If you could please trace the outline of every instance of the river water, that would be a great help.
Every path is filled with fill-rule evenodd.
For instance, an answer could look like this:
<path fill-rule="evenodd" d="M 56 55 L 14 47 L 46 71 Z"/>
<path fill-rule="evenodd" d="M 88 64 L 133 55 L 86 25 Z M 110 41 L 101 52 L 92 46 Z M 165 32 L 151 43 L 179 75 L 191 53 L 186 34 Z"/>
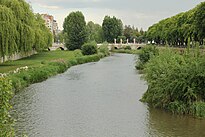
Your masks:
<path fill-rule="evenodd" d="M 16 119 L 16 124 L 17 136 L 22 136 L 24 133 L 30 137 L 205 137 L 205 121 L 186 116 L 177 116 L 164 111 L 150 108 L 145 104 L 141 103 L 139 100 L 147 88 L 146 83 L 140 79 L 140 76 L 134 68 L 135 62 L 135 55 L 117 54 L 112 55 L 112 56 L 105 58 L 98 62 L 85 64 L 72 67 L 66 72 L 51 78 L 41 83 L 34 84 L 22 91 L 14 97 L 13 101 L 14 105 L 14 109 L 13 114 Z"/>

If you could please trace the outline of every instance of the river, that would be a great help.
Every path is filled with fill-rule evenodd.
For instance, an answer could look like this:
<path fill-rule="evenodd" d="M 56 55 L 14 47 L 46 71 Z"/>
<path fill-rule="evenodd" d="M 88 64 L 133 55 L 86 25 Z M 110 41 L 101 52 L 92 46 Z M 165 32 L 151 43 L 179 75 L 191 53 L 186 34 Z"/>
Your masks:
<path fill-rule="evenodd" d="M 28 135 L 30 137 L 205 137 L 205 120 L 195 119 L 188 116 L 178 116 L 161 110 L 149 108 L 147 105 L 139 101 L 147 87 L 146 83 L 139 77 L 141 77 L 134 68 L 135 62 L 135 55 L 119 54 L 114 54 L 111 56 L 103 59 L 98 62 L 74 66 L 64 73 L 53 77 L 43 82 L 31 85 L 27 88 L 16 95 L 13 100 L 14 106 L 12 115 L 16 118 L 16 126 L 17 136 L 24 134 Z"/>

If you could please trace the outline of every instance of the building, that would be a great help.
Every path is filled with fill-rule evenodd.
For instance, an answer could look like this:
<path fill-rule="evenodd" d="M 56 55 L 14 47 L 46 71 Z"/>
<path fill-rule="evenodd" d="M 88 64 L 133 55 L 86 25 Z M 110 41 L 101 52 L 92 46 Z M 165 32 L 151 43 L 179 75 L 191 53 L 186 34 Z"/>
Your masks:
<path fill-rule="evenodd" d="M 58 24 L 56 20 L 53 20 L 53 27 L 52 25 L 53 29 L 53 34 L 56 35 L 60 32 L 59 31 Z"/>
<path fill-rule="evenodd" d="M 45 21 L 46 26 L 49 28 L 52 33 L 52 34 L 57 35 L 59 32 L 58 24 L 56 20 L 53 19 L 55 18 L 51 15 L 47 14 L 41 14 L 42 17 Z"/>

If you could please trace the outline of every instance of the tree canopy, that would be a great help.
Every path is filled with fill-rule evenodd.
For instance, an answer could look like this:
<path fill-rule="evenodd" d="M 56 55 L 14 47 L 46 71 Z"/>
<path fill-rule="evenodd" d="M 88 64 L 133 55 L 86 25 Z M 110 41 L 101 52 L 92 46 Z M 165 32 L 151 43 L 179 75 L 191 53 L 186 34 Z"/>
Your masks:
<path fill-rule="evenodd" d="M 31 51 L 35 50 L 39 51 L 52 45 L 52 35 L 49 30 L 50 29 L 46 28 L 45 24 L 42 18 L 37 14 L 36 16 L 32 11 L 30 5 L 23 0 L 1 0 L 0 3 L 0 57 L 11 56 L 12 54 L 19 53 L 26 54 Z"/>
<path fill-rule="evenodd" d="M 116 17 L 105 16 L 103 22 L 102 27 L 105 41 L 112 43 L 113 43 L 114 39 L 116 39 L 119 37 L 117 36 L 122 36 L 123 34 L 123 24 L 121 20 L 116 18 Z"/>
<path fill-rule="evenodd" d="M 155 24 L 150 27 L 149 28 L 146 34 L 146 36 L 150 41 L 154 40 L 157 44 L 168 44 L 178 46 L 183 46 L 187 45 L 189 38 L 192 42 L 196 41 L 201 43 L 199 44 L 203 44 L 203 40 L 205 37 L 205 2 L 202 2 L 202 3 L 198 5 L 193 9 L 190 10 L 186 12 L 181 13 L 169 18 L 162 20 L 158 23 Z"/>
<path fill-rule="evenodd" d="M 144 33 L 145 35 L 145 33 L 141 27 L 140 31 L 139 32 L 137 27 L 136 29 L 133 25 L 132 27 L 129 25 L 125 25 L 123 31 L 123 35 L 126 37 L 124 38 L 129 40 L 129 42 L 133 42 L 134 38 L 138 44 L 139 43 L 145 42 Z"/>
<path fill-rule="evenodd" d="M 93 23 L 95 22 L 89 21 L 87 24 L 88 39 L 90 41 L 96 41 L 98 43 L 102 43 L 103 41 L 103 32 L 102 27 L 98 24 Z"/>
<path fill-rule="evenodd" d="M 65 36 L 66 42 L 65 40 L 66 47 L 70 50 L 81 49 L 82 45 L 87 41 L 88 34 L 86 30 L 86 24 L 84 16 L 81 11 L 76 11 L 78 12 L 72 12 L 65 18 L 63 26 L 64 28 L 64 33 L 66 33 L 66 38 Z"/>

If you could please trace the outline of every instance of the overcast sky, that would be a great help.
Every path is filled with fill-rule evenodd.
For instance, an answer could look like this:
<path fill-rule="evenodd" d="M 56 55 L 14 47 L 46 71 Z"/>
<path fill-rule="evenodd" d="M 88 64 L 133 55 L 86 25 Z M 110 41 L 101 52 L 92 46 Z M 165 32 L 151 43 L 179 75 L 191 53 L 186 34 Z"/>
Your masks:
<path fill-rule="evenodd" d="M 205 0 L 125 0 L 127 1 L 121 0 L 25 0 L 30 3 L 35 13 L 47 13 L 54 16 L 59 24 L 60 29 L 63 29 L 62 26 L 64 19 L 70 12 L 75 11 L 80 11 L 84 14 L 86 21 L 92 21 L 99 24 L 102 24 L 105 15 L 114 16 L 121 19 L 124 25 L 133 25 L 139 28 L 143 28 L 146 31 L 148 27 L 162 19 L 172 16 L 178 13 L 186 11 L 193 8 L 198 4 Z"/>

